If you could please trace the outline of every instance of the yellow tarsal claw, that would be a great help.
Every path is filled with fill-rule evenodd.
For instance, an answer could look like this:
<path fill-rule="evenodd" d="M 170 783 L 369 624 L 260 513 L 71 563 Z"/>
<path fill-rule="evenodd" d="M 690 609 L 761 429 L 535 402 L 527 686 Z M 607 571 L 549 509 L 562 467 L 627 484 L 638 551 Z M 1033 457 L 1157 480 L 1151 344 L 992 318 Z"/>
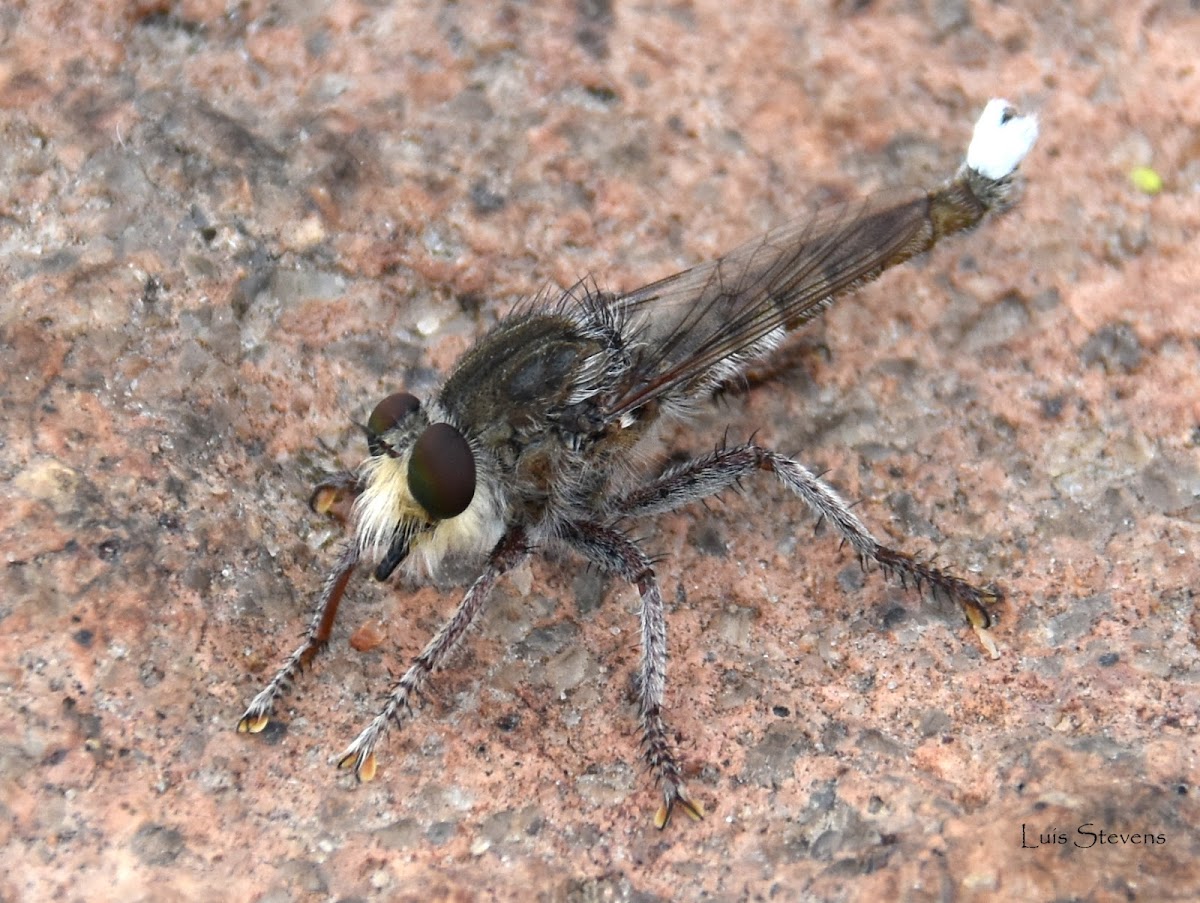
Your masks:
<path fill-rule="evenodd" d="M 654 817 L 654 826 L 660 830 L 664 829 L 671 817 L 674 805 L 679 804 L 692 820 L 699 821 L 703 819 L 704 815 L 703 807 L 698 803 L 686 797 L 681 792 L 671 803 L 663 802 L 657 810 Z"/>
<path fill-rule="evenodd" d="M 991 659 L 995 660 L 1000 658 L 1000 652 L 996 644 L 991 635 L 984 626 L 972 623 L 973 629 L 980 643 L 988 654 Z"/>
<path fill-rule="evenodd" d="M 262 732 L 268 726 L 270 719 L 268 715 L 261 715 L 254 717 L 243 717 L 238 723 L 237 728 L 237 732 L 255 734 Z"/>
<path fill-rule="evenodd" d="M 664 802 L 657 810 L 654 817 L 654 824 L 656 829 L 662 830 L 668 822 L 670 815 L 670 809 Z"/>
<path fill-rule="evenodd" d="M 346 755 L 337 762 L 337 769 L 344 770 L 353 768 L 357 779 L 363 782 L 368 782 L 374 779 L 377 769 L 377 762 L 374 752 L 370 753 L 363 757 L 358 752 L 353 752 Z"/>
<path fill-rule="evenodd" d="M 336 489 L 326 486 L 319 486 L 313 493 L 310 499 L 310 506 L 315 513 L 322 514 L 328 514 L 330 511 L 339 500 L 339 494 Z"/>
<path fill-rule="evenodd" d="M 968 621 L 983 648 L 993 660 L 1000 658 L 1000 652 L 988 629 L 993 620 L 985 608 L 972 604 L 962 606 Z M 993 594 L 990 601 L 995 602 L 999 600 L 998 594 Z"/>

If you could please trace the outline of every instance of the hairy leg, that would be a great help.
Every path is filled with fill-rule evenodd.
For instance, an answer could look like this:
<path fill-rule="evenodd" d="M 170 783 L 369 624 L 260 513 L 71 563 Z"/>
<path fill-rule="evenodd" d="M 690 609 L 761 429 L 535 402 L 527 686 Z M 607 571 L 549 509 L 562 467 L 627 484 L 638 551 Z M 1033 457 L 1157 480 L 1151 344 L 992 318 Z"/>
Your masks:
<path fill-rule="evenodd" d="M 662 712 L 665 691 L 666 645 L 666 624 L 662 598 L 650 559 L 631 541 L 613 529 L 589 522 L 572 523 L 563 531 L 562 538 L 589 560 L 608 571 L 618 574 L 637 587 L 641 597 L 641 659 L 638 677 L 639 711 L 643 734 L 643 755 L 662 790 L 663 802 L 655 815 L 655 824 L 660 829 L 666 826 L 677 803 L 694 818 L 702 817 L 701 807 L 687 797 L 682 782 L 681 772 L 672 750 Z"/>
<path fill-rule="evenodd" d="M 720 492 L 756 470 L 772 472 L 780 482 L 801 499 L 818 517 L 826 519 L 853 548 L 864 565 L 872 561 L 906 585 L 910 582 L 935 594 L 940 593 L 954 600 L 978 633 L 992 625 L 992 618 L 985 605 L 998 600 L 1002 594 L 995 588 L 981 588 L 880 543 L 837 493 L 814 474 L 792 459 L 754 444 L 749 443 L 718 450 L 669 470 L 653 482 L 630 493 L 617 503 L 616 512 L 621 517 L 635 518 L 669 511 Z M 996 654 L 989 637 L 980 633 L 981 640 L 992 655 Z"/>
<path fill-rule="evenodd" d="M 412 713 L 411 698 L 462 638 L 484 607 L 498 578 L 527 557 L 530 551 L 523 530 L 514 529 L 505 534 L 493 550 L 483 572 L 470 587 L 452 616 L 439 630 L 392 689 L 383 708 L 379 713 L 338 758 L 338 768 L 352 769 L 359 780 L 369 781 L 374 777 L 376 766 L 374 750 L 392 723 L 400 726 Z"/>
<path fill-rule="evenodd" d="M 265 688 L 254 698 L 237 724 L 238 732 L 260 733 L 267 726 L 270 715 L 279 699 L 289 691 L 300 671 L 311 663 L 328 642 L 340 603 L 351 575 L 359 560 L 358 544 L 352 538 L 344 543 L 338 557 L 337 563 L 326 579 L 301 645 L 293 651 Z"/>

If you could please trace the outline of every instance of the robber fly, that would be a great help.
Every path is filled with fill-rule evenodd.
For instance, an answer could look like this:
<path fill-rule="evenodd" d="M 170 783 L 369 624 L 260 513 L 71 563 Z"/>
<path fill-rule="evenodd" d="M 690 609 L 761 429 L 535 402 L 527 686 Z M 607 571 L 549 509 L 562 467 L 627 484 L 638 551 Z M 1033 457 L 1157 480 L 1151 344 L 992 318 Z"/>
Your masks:
<path fill-rule="evenodd" d="M 382 709 L 338 758 L 338 766 L 367 781 L 376 773 L 375 750 L 388 728 L 412 717 L 412 698 L 478 617 L 499 577 L 544 546 L 565 547 L 635 585 L 641 597 L 638 693 L 643 755 L 662 793 L 654 824 L 663 828 L 677 806 L 698 819 L 703 810 L 685 791 L 663 710 L 667 651 L 664 606 L 651 558 L 626 534 L 627 523 L 718 494 L 756 471 L 769 472 L 848 542 L 864 566 L 873 563 L 896 578 L 955 600 L 982 638 L 991 621 L 987 608 L 1000 592 L 979 587 L 879 542 L 836 492 L 800 463 L 753 442 L 722 447 L 639 482 L 635 463 L 665 422 L 689 416 L 841 295 L 1012 203 L 1017 167 L 1038 136 L 1034 116 L 1018 116 L 1006 101 L 991 100 L 977 123 L 964 163 L 949 182 L 932 191 L 882 197 L 783 226 L 710 262 L 620 296 L 578 286 L 553 302 L 520 306 L 472 346 L 434 397 L 424 402 L 404 391 L 381 400 L 363 427 L 370 456 L 354 471 L 334 475 L 316 488 L 310 504 L 322 514 L 348 509 L 353 530 L 328 575 L 303 641 L 249 706 L 237 725 L 240 732 L 259 733 L 301 669 L 326 645 L 349 578 L 361 561 L 373 564 L 375 579 L 385 581 L 400 566 L 433 570 L 447 554 L 476 556 L 483 569 L 450 617 L 393 687 Z"/>

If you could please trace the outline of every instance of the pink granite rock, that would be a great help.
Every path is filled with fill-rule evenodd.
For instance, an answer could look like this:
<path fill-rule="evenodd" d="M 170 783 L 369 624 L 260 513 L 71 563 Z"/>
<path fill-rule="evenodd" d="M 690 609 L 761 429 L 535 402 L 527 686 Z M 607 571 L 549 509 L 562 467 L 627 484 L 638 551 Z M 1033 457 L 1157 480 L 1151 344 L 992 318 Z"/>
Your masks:
<path fill-rule="evenodd" d="M 0 899 L 15 900 L 1185 899 L 1200 896 L 1200 814 L 1197 803 L 1200 372 L 1200 138 L 1200 19 L 1184 4 L 753 3 L 217 3 L 8 4 L 0 13 L 0 406 L 2 744 L 0 755 Z M 356 787 L 329 764 L 375 710 L 379 696 L 457 602 L 461 586 L 354 583 L 330 648 L 259 738 L 232 731 L 246 702 L 297 639 L 340 530 L 304 506 L 313 480 L 364 455 L 354 421 L 399 387 L 426 394 L 473 340 L 519 299 L 591 274 L 604 288 L 628 289 L 711 257 L 808 208 L 891 186 L 929 184 L 954 170 L 983 102 L 999 93 L 1042 118 L 1020 207 L 844 301 L 811 331 L 796 369 L 665 438 L 664 455 L 752 435 L 824 471 L 882 536 L 1006 588 L 991 662 L 953 610 L 867 574 L 770 481 L 640 526 L 670 603 L 669 709 L 705 820 L 652 827 L 656 795 L 640 764 L 629 683 L 637 661 L 636 593 L 564 556 L 538 560 L 500 585 L 483 625 L 432 684 L 416 721 L 388 738 L 375 782 Z M 1129 175 L 1150 166 L 1163 190 L 1146 195 Z"/>

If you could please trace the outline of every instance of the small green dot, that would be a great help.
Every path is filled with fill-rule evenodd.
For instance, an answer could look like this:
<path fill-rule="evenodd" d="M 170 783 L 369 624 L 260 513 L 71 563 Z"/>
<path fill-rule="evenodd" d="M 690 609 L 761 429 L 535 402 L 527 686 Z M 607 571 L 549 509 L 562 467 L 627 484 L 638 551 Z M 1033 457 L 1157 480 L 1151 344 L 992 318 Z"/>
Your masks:
<path fill-rule="evenodd" d="M 1145 166 L 1134 167 L 1130 174 L 1130 179 L 1134 187 L 1142 193 L 1153 196 L 1161 192 L 1163 188 L 1163 181 L 1161 175 L 1151 167 Z"/>

